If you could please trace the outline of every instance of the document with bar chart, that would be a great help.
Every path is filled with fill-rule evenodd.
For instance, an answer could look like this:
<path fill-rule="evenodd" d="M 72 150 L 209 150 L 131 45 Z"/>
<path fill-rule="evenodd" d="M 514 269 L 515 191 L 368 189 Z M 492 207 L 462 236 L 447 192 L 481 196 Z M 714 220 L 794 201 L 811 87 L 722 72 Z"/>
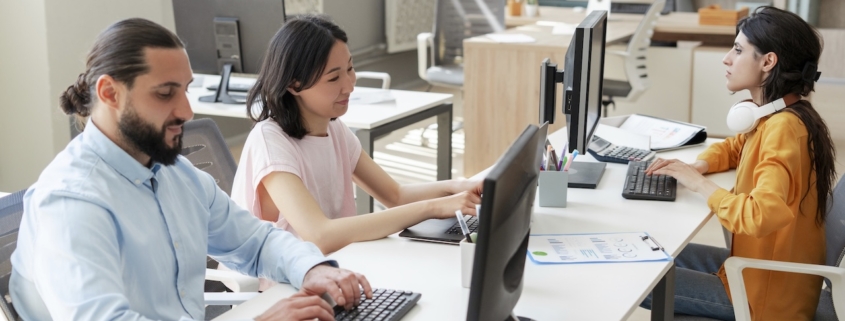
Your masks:
<path fill-rule="evenodd" d="M 530 259 L 537 264 L 595 263 L 631 262 L 650 261 L 666 261 L 672 258 L 655 239 L 646 233 L 610 233 L 588 234 L 541 234 L 529 236 L 528 254 Z"/>

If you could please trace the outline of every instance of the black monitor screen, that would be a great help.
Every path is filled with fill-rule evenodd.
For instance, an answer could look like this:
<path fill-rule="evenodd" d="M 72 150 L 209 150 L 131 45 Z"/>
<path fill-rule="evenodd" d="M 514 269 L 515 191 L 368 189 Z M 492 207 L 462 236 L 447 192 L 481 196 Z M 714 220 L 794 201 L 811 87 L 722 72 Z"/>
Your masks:
<path fill-rule="evenodd" d="M 581 153 L 586 152 L 590 139 L 601 116 L 601 105 L 604 59 L 606 35 L 606 11 L 594 11 L 583 20 L 578 26 L 567 50 L 564 74 L 564 92 L 563 111 L 567 116 L 567 121 L 569 144 L 569 152 L 578 149 Z"/>
<path fill-rule="evenodd" d="M 546 134 L 545 126 L 540 129 L 535 125 L 529 125 L 524 131 L 503 155 L 484 180 L 478 234 L 471 281 L 467 320 L 504 320 L 509 319 L 522 291 L 523 273 L 526 259 L 531 215 L 535 198 L 541 156 L 540 147 L 544 145 Z"/>
<path fill-rule="evenodd" d="M 193 72 L 204 74 L 220 74 L 224 62 L 233 56 L 237 55 L 240 61 L 233 64 L 233 72 L 257 74 L 261 66 L 263 56 L 271 39 L 285 22 L 285 10 L 283 0 L 174 0 L 173 4 L 176 33 L 184 42 Z"/>

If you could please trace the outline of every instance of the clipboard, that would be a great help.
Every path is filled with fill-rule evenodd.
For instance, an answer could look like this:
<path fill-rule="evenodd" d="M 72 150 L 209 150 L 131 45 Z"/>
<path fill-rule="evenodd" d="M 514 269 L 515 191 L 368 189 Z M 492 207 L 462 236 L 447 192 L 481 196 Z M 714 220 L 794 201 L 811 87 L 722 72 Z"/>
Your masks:
<path fill-rule="evenodd" d="M 655 238 L 644 232 L 635 232 L 631 233 L 606 233 L 584 234 L 538 234 L 529 236 L 528 255 L 531 261 L 537 264 L 567 264 L 600 263 L 646 262 L 661 261 L 668 261 L 672 258 Z"/>

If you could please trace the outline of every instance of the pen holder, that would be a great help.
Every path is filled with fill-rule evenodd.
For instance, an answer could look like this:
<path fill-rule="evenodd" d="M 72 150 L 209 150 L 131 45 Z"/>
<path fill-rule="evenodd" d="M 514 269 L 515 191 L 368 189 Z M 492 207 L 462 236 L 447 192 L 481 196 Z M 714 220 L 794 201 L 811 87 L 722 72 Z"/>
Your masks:
<path fill-rule="evenodd" d="M 476 244 L 467 242 L 465 239 L 460 242 L 461 260 L 461 283 L 464 288 L 469 288 L 471 280 Z"/>
<path fill-rule="evenodd" d="M 566 171 L 540 171 L 538 180 L 539 206 L 544 207 L 560 207 L 565 208 L 567 203 L 567 192 L 569 177 L 569 173 Z"/>

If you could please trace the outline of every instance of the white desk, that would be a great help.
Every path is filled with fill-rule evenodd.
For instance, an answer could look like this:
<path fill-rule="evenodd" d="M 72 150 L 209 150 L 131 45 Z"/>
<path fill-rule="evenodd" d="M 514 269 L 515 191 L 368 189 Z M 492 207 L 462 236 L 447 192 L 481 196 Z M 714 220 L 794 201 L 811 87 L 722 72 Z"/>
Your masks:
<path fill-rule="evenodd" d="M 526 261 L 523 291 L 515 310 L 516 314 L 540 320 L 626 320 L 649 292 L 655 289 L 655 297 L 661 289 L 668 298 L 666 310 L 652 312 L 652 319 L 671 319 L 674 282 L 674 266 L 672 262 L 639 262 L 635 263 L 539 265 Z M 656 238 L 674 258 L 711 217 L 704 198 L 682 187 L 678 188 L 676 202 L 667 202 L 626 200 L 620 197 L 627 165 L 609 164 L 597 189 L 569 189 L 567 208 L 542 208 L 535 203 L 531 233 L 647 232 Z M 410 241 L 393 235 L 384 239 L 352 244 L 331 255 L 342 267 L 365 274 L 374 287 L 408 290 L 422 293 L 421 299 L 403 320 L 456 320 L 465 318 L 469 291 L 460 286 L 460 252 L 457 246 Z M 217 321 L 257 316 L 280 299 L 295 293 L 290 285 L 278 285 L 223 315 Z M 676 158 L 690 162 L 706 147 L 700 146 L 661 154 L 661 157 Z M 734 173 L 728 172 L 709 176 L 719 185 L 725 187 L 734 186 Z M 549 136 L 549 140 L 556 145 L 566 136 L 559 131 Z"/>
<path fill-rule="evenodd" d="M 0 193 L 0 197 L 2 197 L 8 195 L 9 195 L 9 193 L 1 192 Z"/>
<path fill-rule="evenodd" d="M 364 151 L 373 157 L 374 141 L 396 130 L 431 117 L 437 117 L 438 130 L 437 165 L 437 180 L 451 179 L 452 159 L 451 155 L 452 143 L 451 127 L 453 112 L 451 100 L 453 95 L 448 94 L 394 90 L 389 90 L 395 101 L 373 104 L 360 105 L 350 104 L 347 113 L 339 118 L 349 127 L 356 129 L 355 133 L 362 145 Z M 194 113 L 200 114 L 239 118 L 248 118 L 245 105 L 230 105 L 219 103 L 208 103 L 199 101 L 199 97 L 214 94 L 205 87 L 219 82 L 219 76 L 202 75 L 204 84 L 200 87 L 190 87 L 188 95 L 190 103 Z M 369 213 L 373 212 L 373 200 L 364 190 L 358 187 L 356 201 L 358 214 Z M 363 92 L 381 90 L 369 88 L 356 87 L 354 91 Z M 233 82 L 245 80 L 233 78 Z"/>

